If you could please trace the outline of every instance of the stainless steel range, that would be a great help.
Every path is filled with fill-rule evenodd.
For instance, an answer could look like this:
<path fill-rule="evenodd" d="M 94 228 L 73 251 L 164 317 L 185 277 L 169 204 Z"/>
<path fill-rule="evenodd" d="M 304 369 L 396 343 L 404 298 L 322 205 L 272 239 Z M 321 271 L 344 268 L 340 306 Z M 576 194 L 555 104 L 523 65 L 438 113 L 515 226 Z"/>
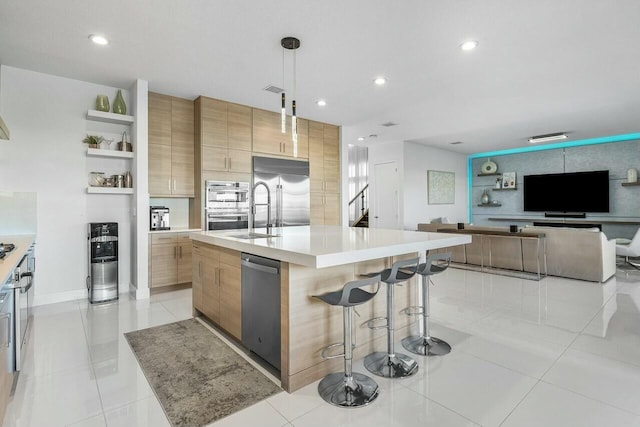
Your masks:
<path fill-rule="evenodd" d="M 27 335 L 32 317 L 32 308 L 34 292 L 35 278 L 35 245 L 32 244 L 14 270 L 13 273 L 2 288 L 2 292 L 9 294 L 9 298 L 13 303 L 8 305 L 11 312 L 10 316 L 10 337 L 9 368 L 14 371 L 20 371 L 22 367 L 23 355 L 23 348 L 27 340 Z"/>

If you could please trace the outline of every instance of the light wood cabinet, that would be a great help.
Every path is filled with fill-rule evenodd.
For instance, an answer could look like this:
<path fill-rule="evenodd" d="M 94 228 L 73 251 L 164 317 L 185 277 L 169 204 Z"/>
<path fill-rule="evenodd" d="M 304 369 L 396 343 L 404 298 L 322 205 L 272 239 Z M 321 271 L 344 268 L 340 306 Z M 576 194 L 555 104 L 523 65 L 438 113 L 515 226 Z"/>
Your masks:
<path fill-rule="evenodd" d="M 192 245 L 192 296 L 193 306 L 197 311 L 203 312 L 203 281 L 202 256 L 200 247 L 195 241 Z"/>
<path fill-rule="evenodd" d="M 194 162 L 194 107 L 192 101 L 149 92 L 149 107 L 149 192 L 151 196 L 176 197 L 194 197 L 194 178 L 193 174 Z"/>
<path fill-rule="evenodd" d="M 193 272 L 200 272 L 198 279 L 202 284 L 200 308 L 196 305 L 197 300 L 194 295 L 194 306 L 208 318 L 237 339 L 241 340 L 241 321 L 242 317 L 241 298 L 241 283 L 240 252 L 223 248 L 219 248 L 193 241 Z"/>
<path fill-rule="evenodd" d="M 150 286 L 151 288 L 191 282 L 193 266 L 192 259 L 192 247 L 187 233 L 156 233 L 151 235 L 149 264 L 150 262 Z"/>
<path fill-rule="evenodd" d="M 311 213 L 310 221 L 312 225 L 338 225 L 340 221 L 340 174 L 339 151 L 339 127 L 317 122 L 309 121 L 309 155 L 310 171 Z"/>
<path fill-rule="evenodd" d="M 252 108 L 205 97 L 201 97 L 196 100 L 196 112 L 199 129 L 199 147 L 201 147 L 202 165 L 202 170 L 209 171 L 251 173 L 252 125 Z"/>
<path fill-rule="evenodd" d="M 258 153 L 275 155 L 289 157 L 294 157 L 293 145 L 291 131 L 291 117 L 287 115 L 286 133 L 281 133 L 281 114 L 259 109 L 253 109 L 253 152 Z M 301 158 L 305 159 L 309 157 L 309 120 L 297 118 L 298 138 L 298 149 L 297 158 Z"/>

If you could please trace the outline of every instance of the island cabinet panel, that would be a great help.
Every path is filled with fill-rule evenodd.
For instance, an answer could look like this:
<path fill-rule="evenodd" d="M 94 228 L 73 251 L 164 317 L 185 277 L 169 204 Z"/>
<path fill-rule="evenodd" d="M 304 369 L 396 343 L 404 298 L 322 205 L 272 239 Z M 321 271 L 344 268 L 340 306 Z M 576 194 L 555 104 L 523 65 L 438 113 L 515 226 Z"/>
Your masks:
<path fill-rule="evenodd" d="M 379 259 L 348 265 L 318 269 L 292 264 L 287 265 L 287 281 L 282 283 L 283 314 L 288 314 L 288 319 L 281 324 L 283 348 L 282 352 L 283 364 L 282 380 L 283 386 L 287 391 L 292 392 L 332 372 L 336 372 L 342 369 L 343 360 L 339 358 L 330 360 L 322 359 L 321 352 L 324 347 L 343 340 L 342 317 L 342 309 L 325 304 L 312 296 L 339 289 L 347 282 L 355 279 L 361 274 L 383 269 L 402 256 L 391 260 Z M 356 308 L 362 317 L 356 318 L 354 358 L 362 358 L 371 352 L 386 348 L 386 329 L 373 330 L 359 325 L 372 317 L 386 316 L 386 285 L 381 284 L 379 294 L 369 302 Z M 395 311 L 396 338 L 404 336 L 417 331 L 414 319 L 397 313 L 407 306 L 414 305 L 418 282 L 414 277 L 409 283 L 395 288 Z"/>
<path fill-rule="evenodd" d="M 193 306 L 197 311 L 203 312 L 203 280 L 202 259 L 202 255 L 200 245 L 196 243 L 193 243 L 192 248 L 192 296 Z"/>
<path fill-rule="evenodd" d="M 241 339 L 241 283 L 240 252 L 232 250 L 194 242 L 193 272 L 201 271 L 200 279 L 202 283 L 202 301 L 201 308 L 195 307 L 204 315 L 231 335 L 239 340 Z"/>

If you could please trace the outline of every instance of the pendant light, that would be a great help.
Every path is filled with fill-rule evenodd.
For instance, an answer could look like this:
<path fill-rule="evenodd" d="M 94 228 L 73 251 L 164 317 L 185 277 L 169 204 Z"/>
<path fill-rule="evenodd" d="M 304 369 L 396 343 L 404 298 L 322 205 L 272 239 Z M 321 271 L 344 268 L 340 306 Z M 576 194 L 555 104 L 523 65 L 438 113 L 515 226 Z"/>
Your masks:
<path fill-rule="evenodd" d="M 285 64 L 284 52 L 284 47 L 283 45 L 282 56 L 282 87 L 283 89 L 281 97 L 281 133 L 286 133 L 286 98 L 284 90 L 285 86 L 284 70 Z"/>
<path fill-rule="evenodd" d="M 292 125 L 291 132 L 292 132 L 293 152 L 294 157 L 297 157 L 298 151 L 297 119 L 296 108 L 296 51 L 300 46 L 300 40 L 293 37 L 286 37 L 281 40 L 281 45 L 284 49 L 293 50 L 293 89 L 292 112 L 292 117 L 291 121 Z M 283 93 L 282 102 L 283 108 L 282 110 L 284 118 L 284 95 Z M 286 123 L 284 128 L 286 128 Z"/>

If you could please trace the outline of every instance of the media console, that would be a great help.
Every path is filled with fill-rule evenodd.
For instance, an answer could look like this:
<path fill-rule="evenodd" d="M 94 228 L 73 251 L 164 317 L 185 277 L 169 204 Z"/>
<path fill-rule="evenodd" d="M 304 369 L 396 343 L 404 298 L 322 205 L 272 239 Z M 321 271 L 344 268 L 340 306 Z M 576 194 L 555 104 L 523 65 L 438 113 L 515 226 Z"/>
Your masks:
<path fill-rule="evenodd" d="M 597 228 L 602 232 L 602 224 L 600 223 L 572 222 L 555 222 L 545 221 L 541 222 L 537 221 L 533 221 L 533 226 L 552 227 L 560 227 L 583 228 Z"/>

